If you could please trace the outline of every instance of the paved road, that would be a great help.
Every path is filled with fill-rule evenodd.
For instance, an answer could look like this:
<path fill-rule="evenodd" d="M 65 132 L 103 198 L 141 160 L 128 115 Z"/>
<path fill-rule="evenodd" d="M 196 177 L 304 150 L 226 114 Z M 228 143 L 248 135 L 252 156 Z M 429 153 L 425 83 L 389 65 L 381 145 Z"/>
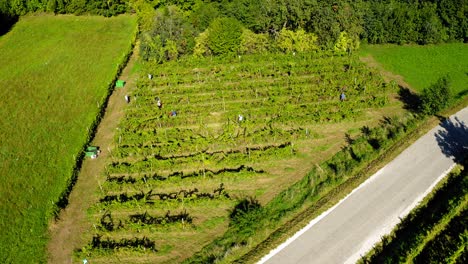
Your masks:
<path fill-rule="evenodd" d="M 454 165 L 454 161 L 462 151 L 468 151 L 468 108 L 465 108 L 452 117 L 423 136 L 391 162 L 360 186 L 333 208 L 321 215 L 293 237 L 263 258 L 260 262 L 269 264 L 278 263 L 284 264 L 295 263 L 353 263 L 369 250 L 385 234 L 390 232 L 399 221 L 399 217 L 403 217 L 415 206 Z"/>

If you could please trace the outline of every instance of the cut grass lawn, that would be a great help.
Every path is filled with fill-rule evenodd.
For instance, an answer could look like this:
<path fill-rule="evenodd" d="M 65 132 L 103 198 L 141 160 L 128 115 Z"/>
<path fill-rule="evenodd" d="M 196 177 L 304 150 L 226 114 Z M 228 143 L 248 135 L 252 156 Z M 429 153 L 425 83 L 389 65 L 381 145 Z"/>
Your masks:
<path fill-rule="evenodd" d="M 55 205 L 69 184 L 76 161 L 88 139 L 89 133 L 109 92 L 112 82 L 130 50 L 136 27 L 136 18 L 128 16 L 122 16 L 111 18 L 95 17 L 55 16 L 44 15 L 23 17 L 8 34 L 0 37 L 0 95 L 2 99 L 0 130 L 0 174 L 2 178 L 0 185 L 0 229 L 3 233 L 0 237 L 0 258 L 7 263 L 41 263 L 46 262 L 45 248 L 47 240 L 47 224 L 54 214 Z"/>
<path fill-rule="evenodd" d="M 425 46 L 409 45 L 402 46 L 394 45 L 371 45 L 363 46 L 360 52 L 362 56 L 370 55 L 381 64 L 388 71 L 403 76 L 405 81 L 418 91 L 421 91 L 434 83 L 439 78 L 447 74 L 450 76 L 454 93 L 460 96 L 465 94 L 468 90 L 468 45 L 461 43 L 450 43 L 452 44 L 429 45 Z"/>

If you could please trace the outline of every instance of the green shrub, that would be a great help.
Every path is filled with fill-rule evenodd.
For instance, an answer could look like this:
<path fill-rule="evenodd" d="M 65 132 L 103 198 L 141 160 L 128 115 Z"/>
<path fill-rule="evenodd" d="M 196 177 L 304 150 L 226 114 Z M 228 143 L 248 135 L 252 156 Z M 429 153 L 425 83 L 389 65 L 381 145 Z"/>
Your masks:
<path fill-rule="evenodd" d="M 438 79 L 434 84 L 427 88 L 423 90 L 421 97 L 421 101 L 420 110 L 422 113 L 430 115 L 435 114 L 449 106 L 452 98 L 452 93 L 450 87 L 450 81 L 447 75 Z"/>
<path fill-rule="evenodd" d="M 317 43 L 317 39 L 318 39 L 316 35 L 312 33 L 307 33 L 304 29 L 299 29 L 296 31 L 288 30 L 284 28 L 280 31 L 277 43 L 278 47 L 281 51 L 286 52 L 303 52 L 317 50 L 318 48 Z"/>
<path fill-rule="evenodd" d="M 256 34 L 250 30 L 248 29 L 243 29 L 240 46 L 240 52 L 243 54 L 249 54 L 260 53 L 268 51 L 270 48 L 270 42 L 269 38 L 267 34 Z"/>

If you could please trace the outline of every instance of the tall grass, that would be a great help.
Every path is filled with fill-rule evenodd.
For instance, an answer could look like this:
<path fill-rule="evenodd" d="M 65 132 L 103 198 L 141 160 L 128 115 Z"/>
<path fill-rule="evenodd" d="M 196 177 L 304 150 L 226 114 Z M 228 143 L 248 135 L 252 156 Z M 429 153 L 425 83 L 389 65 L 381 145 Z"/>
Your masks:
<path fill-rule="evenodd" d="M 62 16 L 46 16 L 23 17 L 9 33 L 0 38 L 0 97 L 2 98 L 0 110 L 0 231 L 0 258 L 7 263 L 34 263 L 45 262 L 45 247 L 47 240 L 47 225 L 54 213 L 55 205 L 69 183 L 78 156 L 90 136 L 89 132 L 99 113 L 121 64 L 130 50 L 136 27 L 136 20 L 129 16 L 121 16 L 113 18 Z"/>
<path fill-rule="evenodd" d="M 395 45 L 372 45 L 364 46 L 360 52 L 363 55 L 371 54 L 387 70 L 400 75 L 404 77 L 405 81 L 415 89 L 421 91 L 437 81 L 437 79 L 445 75 L 449 75 L 452 81 L 452 86 L 454 93 L 459 95 L 468 93 L 468 76 L 467 72 L 468 66 L 468 45 L 463 43 L 446 44 L 422 46 L 414 45 L 401 46 Z"/>

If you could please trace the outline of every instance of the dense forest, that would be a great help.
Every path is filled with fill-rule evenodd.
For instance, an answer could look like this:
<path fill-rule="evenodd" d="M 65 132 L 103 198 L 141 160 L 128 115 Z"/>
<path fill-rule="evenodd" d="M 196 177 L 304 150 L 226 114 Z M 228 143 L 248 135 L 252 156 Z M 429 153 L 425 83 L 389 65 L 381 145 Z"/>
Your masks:
<path fill-rule="evenodd" d="M 464 0 L 346 0 L 342 1 L 330 0 L 227 0 L 0 0 L 1 25 L 4 28 L 13 23 L 18 16 L 33 12 L 50 12 L 58 14 L 94 14 L 106 16 L 112 16 L 124 13 L 137 13 L 140 24 L 141 44 L 143 59 L 159 62 L 176 58 L 185 54 L 193 54 L 199 56 L 224 54 L 229 53 L 242 54 L 267 51 L 297 52 L 320 49 L 338 52 L 350 52 L 359 47 L 359 42 L 404 44 L 408 43 L 427 44 L 446 42 L 468 42 L 468 1 Z"/>

